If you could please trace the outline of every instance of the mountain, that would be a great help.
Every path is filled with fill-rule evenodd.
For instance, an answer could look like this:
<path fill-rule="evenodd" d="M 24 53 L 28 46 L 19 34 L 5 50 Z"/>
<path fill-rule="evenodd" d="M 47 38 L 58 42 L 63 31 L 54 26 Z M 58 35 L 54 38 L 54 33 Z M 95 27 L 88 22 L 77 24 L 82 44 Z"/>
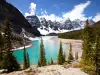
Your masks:
<path fill-rule="evenodd" d="M 38 31 L 36 26 L 32 26 L 25 18 L 19 10 L 11 4 L 7 2 L 5 1 L 7 0 L 0 0 L 0 23 L 2 24 L 7 16 L 8 20 L 9 19 L 12 24 L 13 32 L 18 33 L 16 34 L 20 34 L 22 30 L 22 28 L 26 29 L 24 30 L 35 35 L 36 36 L 40 36 L 40 32 Z"/>
<path fill-rule="evenodd" d="M 26 18 L 28 21 L 32 26 L 36 26 L 40 32 L 42 34 L 47 35 L 45 34 L 56 33 L 60 33 L 69 31 L 83 29 L 84 27 L 85 21 L 80 21 L 82 20 L 77 19 L 73 21 L 69 20 L 71 19 L 66 19 L 65 21 L 61 22 L 55 21 L 47 20 L 44 18 L 40 18 L 40 19 L 35 15 L 31 16 L 27 16 Z M 90 25 L 94 24 L 95 22 L 93 20 L 89 20 Z"/>
<path fill-rule="evenodd" d="M 81 30 L 77 30 L 69 32 L 61 33 L 57 36 L 59 36 L 59 38 L 70 39 L 82 39 L 82 30 L 84 29 L 79 29 Z M 92 31 L 91 32 L 93 36 L 96 36 L 97 31 L 95 30 L 99 30 L 98 32 L 100 33 L 100 25 L 100 21 L 99 21 L 91 25 L 90 26 L 90 27 Z M 90 24 L 90 21 L 89 22 Z M 92 23 L 92 22 L 91 21 L 91 23 Z"/>
<path fill-rule="evenodd" d="M 40 27 L 40 22 L 37 16 L 36 15 L 34 16 L 27 16 L 26 18 L 32 26 L 32 27 L 37 26 L 35 27 Z"/>

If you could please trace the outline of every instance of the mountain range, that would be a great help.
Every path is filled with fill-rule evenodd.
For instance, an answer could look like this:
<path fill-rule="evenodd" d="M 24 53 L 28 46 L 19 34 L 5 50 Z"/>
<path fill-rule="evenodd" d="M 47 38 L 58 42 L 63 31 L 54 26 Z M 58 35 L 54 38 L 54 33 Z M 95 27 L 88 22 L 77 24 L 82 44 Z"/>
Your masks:
<path fill-rule="evenodd" d="M 59 33 L 71 31 L 76 30 L 83 29 L 84 27 L 85 21 L 80 21 L 82 20 L 77 19 L 73 21 L 72 21 L 69 19 L 67 19 L 64 21 L 59 22 L 57 21 L 46 20 L 45 18 L 39 18 L 35 15 L 31 16 L 27 16 L 26 18 L 28 21 L 33 27 L 36 26 L 40 32 L 40 33 L 44 35 L 54 33 Z M 89 20 L 90 25 L 93 25 L 95 22 L 93 20 Z"/>
<path fill-rule="evenodd" d="M 73 31 L 69 32 L 61 33 L 57 36 L 60 38 L 69 39 L 84 39 L 82 38 L 83 36 L 83 30 L 85 29 L 82 29 Z M 89 26 L 91 30 L 90 33 L 91 31 L 92 36 L 90 37 L 94 37 L 99 33 L 100 35 L 100 21 L 99 21 L 95 23 L 94 24 Z"/>
<path fill-rule="evenodd" d="M 21 12 L 15 7 L 11 4 L 7 2 L 5 1 L 7 0 L 0 0 L 0 24 L 1 26 L 7 16 L 8 20 L 9 19 L 12 24 L 12 29 L 14 34 L 20 34 L 22 30 L 22 27 L 26 32 L 27 34 L 26 35 L 32 34 L 33 37 L 33 35 L 38 36 L 42 35 L 40 34 L 47 35 L 45 34 L 59 33 L 71 31 L 76 30 L 83 29 L 84 27 L 85 21 L 80 21 L 82 20 L 77 19 L 73 21 L 72 21 L 69 19 L 67 19 L 63 21 L 59 22 L 60 21 L 55 21 L 47 20 L 44 18 L 39 18 L 35 15 L 31 16 L 27 16 L 26 19 Z M 95 22 L 93 20 L 89 20 L 90 25 L 94 24 Z"/>

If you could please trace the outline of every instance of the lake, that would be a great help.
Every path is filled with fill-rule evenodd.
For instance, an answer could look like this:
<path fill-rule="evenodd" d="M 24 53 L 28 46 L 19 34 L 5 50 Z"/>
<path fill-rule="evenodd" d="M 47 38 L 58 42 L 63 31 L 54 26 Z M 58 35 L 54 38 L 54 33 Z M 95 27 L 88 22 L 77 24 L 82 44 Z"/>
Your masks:
<path fill-rule="evenodd" d="M 48 62 L 49 61 L 50 61 L 52 57 L 53 61 L 55 61 L 56 63 L 59 49 L 59 42 L 60 42 L 57 36 L 44 36 L 42 37 L 43 39 L 44 46 L 45 52 L 45 56 Z M 39 59 L 40 51 L 40 44 L 41 40 L 39 37 L 37 40 L 33 40 L 32 42 L 32 46 L 26 49 L 29 55 L 30 60 L 30 64 L 37 64 Z M 16 57 L 19 63 L 23 63 L 23 58 L 24 60 L 23 55 L 23 49 L 19 49 L 21 50 L 17 50 L 12 53 L 16 56 Z M 69 44 L 63 44 L 62 43 L 63 51 L 67 56 L 69 48 Z"/>

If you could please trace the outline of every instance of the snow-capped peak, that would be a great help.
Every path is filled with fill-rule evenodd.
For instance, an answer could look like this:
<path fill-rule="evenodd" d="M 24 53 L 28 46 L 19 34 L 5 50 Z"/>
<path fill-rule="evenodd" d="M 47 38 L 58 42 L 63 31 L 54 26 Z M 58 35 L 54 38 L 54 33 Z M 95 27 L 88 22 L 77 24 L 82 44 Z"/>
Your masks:
<path fill-rule="evenodd" d="M 65 20 L 60 22 L 56 21 L 47 20 L 44 18 L 37 19 L 39 18 L 35 15 L 36 16 L 28 16 L 30 17 L 27 16 L 26 18 L 32 26 L 36 26 L 40 32 L 41 34 L 45 35 L 51 33 L 60 33 L 69 31 L 83 29 L 84 27 L 85 21 L 80 21 L 82 20 L 77 19 L 73 21 L 69 20 L 71 19 L 67 19 Z M 93 20 L 89 20 L 90 25 L 94 24 L 94 21 Z"/>

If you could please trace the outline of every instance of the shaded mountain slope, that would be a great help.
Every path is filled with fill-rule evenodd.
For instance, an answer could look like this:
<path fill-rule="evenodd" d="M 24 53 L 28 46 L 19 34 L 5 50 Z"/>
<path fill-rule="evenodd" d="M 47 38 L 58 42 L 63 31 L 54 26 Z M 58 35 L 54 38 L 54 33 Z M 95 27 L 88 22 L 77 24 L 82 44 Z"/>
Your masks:
<path fill-rule="evenodd" d="M 7 0 L 0 0 L 0 23 L 4 23 L 2 22 L 4 21 L 6 17 L 12 22 L 12 25 L 13 31 L 19 34 L 22 30 L 23 27 L 27 32 L 28 32 L 33 34 L 37 36 L 40 36 L 40 33 L 34 25 L 32 28 L 32 26 L 25 18 L 19 10 L 11 4 L 7 2 L 5 1 Z"/>

